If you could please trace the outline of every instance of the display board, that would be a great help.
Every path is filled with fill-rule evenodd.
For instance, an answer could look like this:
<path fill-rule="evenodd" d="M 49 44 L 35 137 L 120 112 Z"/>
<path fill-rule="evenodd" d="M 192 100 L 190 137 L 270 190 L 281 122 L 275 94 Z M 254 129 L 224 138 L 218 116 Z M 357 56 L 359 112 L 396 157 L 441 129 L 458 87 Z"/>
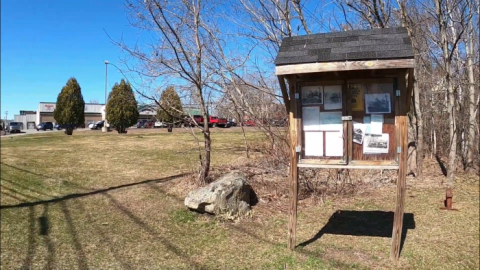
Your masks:
<path fill-rule="evenodd" d="M 395 119 L 396 100 L 395 91 L 395 80 L 388 78 L 379 79 L 342 81 L 329 84 L 323 83 L 307 83 L 299 84 L 299 96 L 301 127 L 302 159 L 311 160 L 336 160 L 340 162 L 377 161 L 396 161 L 397 151 Z M 347 129 L 347 120 L 351 126 L 351 129 Z"/>
<path fill-rule="evenodd" d="M 396 147 L 395 106 L 396 97 L 394 89 L 395 80 L 391 79 L 376 79 L 374 80 L 364 80 L 348 81 L 347 85 L 349 94 L 348 110 L 348 114 L 352 116 L 352 161 L 375 160 L 389 160 L 394 161 L 397 156 Z"/>
<path fill-rule="evenodd" d="M 345 147 L 347 130 L 341 118 L 346 112 L 345 106 L 346 102 L 344 93 L 345 93 L 344 85 L 338 82 L 331 84 L 309 84 L 299 85 L 300 99 L 301 108 L 300 113 L 302 120 L 302 158 L 307 159 L 324 159 L 333 161 L 336 160 L 343 162 L 346 156 Z"/>

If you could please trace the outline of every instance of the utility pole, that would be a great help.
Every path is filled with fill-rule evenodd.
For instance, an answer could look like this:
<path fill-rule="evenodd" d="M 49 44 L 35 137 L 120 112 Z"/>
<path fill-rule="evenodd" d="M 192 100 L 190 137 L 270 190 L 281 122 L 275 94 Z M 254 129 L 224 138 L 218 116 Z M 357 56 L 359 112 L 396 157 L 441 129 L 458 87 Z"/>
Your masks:
<path fill-rule="evenodd" d="M 7 131 L 8 117 L 8 111 L 5 111 L 5 121 L 4 132 L 6 135 Z"/>
<path fill-rule="evenodd" d="M 106 132 L 108 131 L 107 126 L 106 110 L 107 102 L 107 85 L 108 67 L 108 61 L 105 61 L 105 68 L 106 66 L 105 73 L 105 106 L 104 104 L 105 108 L 104 121 L 102 129 L 102 132 Z"/>

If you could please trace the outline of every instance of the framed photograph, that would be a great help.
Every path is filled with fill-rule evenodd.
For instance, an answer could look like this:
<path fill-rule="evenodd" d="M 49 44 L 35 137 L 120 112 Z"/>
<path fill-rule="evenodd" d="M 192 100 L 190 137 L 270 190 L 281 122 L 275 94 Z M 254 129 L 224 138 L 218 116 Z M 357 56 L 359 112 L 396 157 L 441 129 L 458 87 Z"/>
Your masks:
<path fill-rule="evenodd" d="M 364 137 L 363 153 L 366 154 L 384 154 L 388 153 L 389 147 L 389 133 L 385 133 L 380 136 L 378 136 L 368 135 Z"/>
<path fill-rule="evenodd" d="M 363 142 L 365 135 L 367 124 L 358 123 L 354 122 L 353 125 L 353 142 L 359 144 L 363 144 Z"/>
<path fill-rule="evenodd" d="M 365 94 L 365 101 L 366 113 L 369 114 L 384 114 L 391 113 L 391 103 L 390 94 L 386 93 L 382 93 L 378 94 Z"/>
<path fill-rule="evenodd" d="M 325 86 L 324 89 L 324 109 L 327 110 L 333 110 L 342 109 L 342 86 L 340 85 L 332 85 L 330 86 Z"/>
<path fill-rule="evenodd" d="M 319 105 L 323 104 L 323 87 L 321 86 L 304 86 L 301 88 L 302 100 L 302 105 Z"/>

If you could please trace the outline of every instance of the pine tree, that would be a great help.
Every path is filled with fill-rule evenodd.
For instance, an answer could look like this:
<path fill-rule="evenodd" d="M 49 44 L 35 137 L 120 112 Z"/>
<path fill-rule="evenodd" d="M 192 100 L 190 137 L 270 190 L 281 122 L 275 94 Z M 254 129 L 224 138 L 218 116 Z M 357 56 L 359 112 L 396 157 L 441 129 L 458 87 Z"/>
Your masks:
<path fill-rule="evenodd" d="M 54 118 L 58 124 L 66 126 L 66 131 L 64 132 L 68 135 L 73 135 L 73 129 L 80 126 L 84 124 L 85 120 L 84 112 L 85 104 L 81 91 L 81 88 L 76 79 L 73 77 L 68 80 L 66 85 L 62 89 L 60 93 L 57 98 L 56 107 L 54 111 Z"/>
<path fill-rule="evenodd" d="M 162 121 L 169 123 L 173 123 L 181 119 L 183 110 L 182 104 L 180 98 L 176 92 L 173 86 L 169 86 L 162 94 L 159 102 L 161 107 L 157 110 L 157 118 Z"/>
<path fill-rule="evenodd" d="M 109 95 L 108 102 L 106 108 L 106 113 L 107 119 L 111 126 L 115 126 L 118 133 L 126 133 L 126 128 L 132 126 L 137 122 L 139 115 L 137 104 L 133 91 L 129 83 L 127 83 L 122 79 L 119 85 L 117 82 L 113 87 Z"/>

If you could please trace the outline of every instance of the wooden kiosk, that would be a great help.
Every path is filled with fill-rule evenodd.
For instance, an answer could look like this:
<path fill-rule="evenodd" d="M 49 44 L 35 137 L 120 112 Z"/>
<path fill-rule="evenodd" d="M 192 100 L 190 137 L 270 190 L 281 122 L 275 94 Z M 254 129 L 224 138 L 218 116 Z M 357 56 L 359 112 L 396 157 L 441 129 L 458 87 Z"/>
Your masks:
<path fill-rule="evenodd" d="M 397 195 L 392 236 L 391 258 L 398 260 L 403 222 L 406 179 L 407 134 L 407 113 L 410 109 L 413 80 L 414 57 L 410 39 L 405 28 L 390 28 L 386 29 L 361 30 L 291 37 L 284 38 L 275 62 L 276 71 L 286 107 L 289 114 L 289 128 L 291 143 L 291 183 L 290 190 L 291 200 L 288 233 L 288 248 L 294 249 L 296 242 L 296 231 L 298 188 L 298 168 L 379 169 L 387 169 L 398 170 Z"/>

